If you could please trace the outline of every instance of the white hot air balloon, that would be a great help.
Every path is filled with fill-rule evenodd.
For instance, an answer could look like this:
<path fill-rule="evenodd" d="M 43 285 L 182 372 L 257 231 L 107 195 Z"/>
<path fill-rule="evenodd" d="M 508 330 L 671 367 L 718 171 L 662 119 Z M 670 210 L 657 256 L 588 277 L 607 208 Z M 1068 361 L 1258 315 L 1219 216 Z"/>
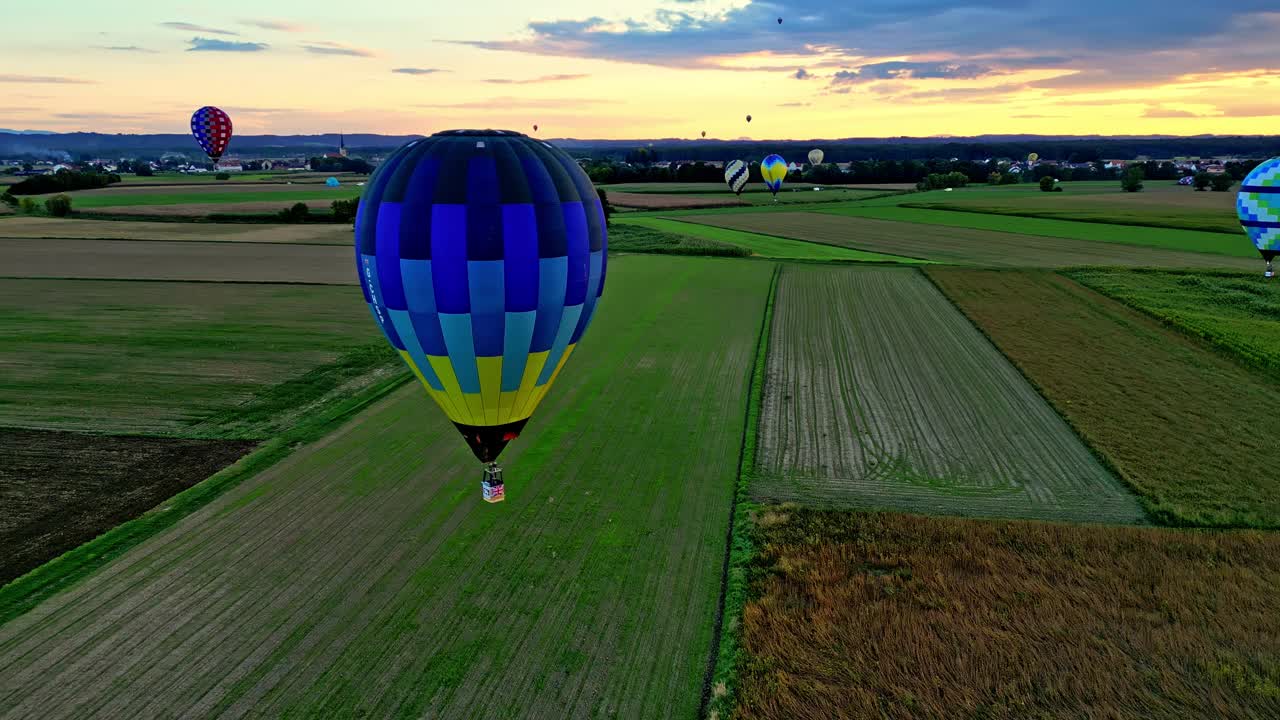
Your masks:
<path fill-rule="evenodd" d="M 824 154 L 822 150 L 815 148 L 808 153 L 808 158 L 809 162 L 812 166 L 816 166 L 822 164 Z"/>

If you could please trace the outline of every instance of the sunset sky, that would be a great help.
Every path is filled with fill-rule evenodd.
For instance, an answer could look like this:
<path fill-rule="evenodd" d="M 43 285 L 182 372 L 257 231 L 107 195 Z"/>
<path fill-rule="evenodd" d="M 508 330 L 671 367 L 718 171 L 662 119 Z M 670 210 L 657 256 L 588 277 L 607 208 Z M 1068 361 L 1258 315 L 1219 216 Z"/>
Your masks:
<path fill-rule="evenodd" d="M 376 0 L 336 3 L 288 0 L 195 2 L 50 0 L 8 15 L 0 55 L 0 128 L 116 132 L 186 132 L 191 110 L 208 103 L 230 112 L 240 133 L 376 132 L 427 133 L 454 127 L 501 127 L 522 130 L 537 122 L 544 137 L 617 138 L 654 137 L 794 138 L 1005 133 L 1072 134 L 1280 133 L 1280 8 L 1274 0 L 1236 0 L 1226 3 L 1167 0 L 857 0 L 546 0 L 516 3 L 509 0 Z"/>

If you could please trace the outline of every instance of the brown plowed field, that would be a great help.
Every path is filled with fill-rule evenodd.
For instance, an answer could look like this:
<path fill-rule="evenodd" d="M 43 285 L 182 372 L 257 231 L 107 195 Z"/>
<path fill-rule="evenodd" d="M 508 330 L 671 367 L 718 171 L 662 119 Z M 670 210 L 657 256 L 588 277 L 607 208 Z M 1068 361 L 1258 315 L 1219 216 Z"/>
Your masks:
<path fill-rule="evenodd" d="M 249 451 L 254 442 L 123 437 L 0 428 L 0 525 L 0 585 L 58 555 L 139 514 L 176 493 L 208 477 Z"/>

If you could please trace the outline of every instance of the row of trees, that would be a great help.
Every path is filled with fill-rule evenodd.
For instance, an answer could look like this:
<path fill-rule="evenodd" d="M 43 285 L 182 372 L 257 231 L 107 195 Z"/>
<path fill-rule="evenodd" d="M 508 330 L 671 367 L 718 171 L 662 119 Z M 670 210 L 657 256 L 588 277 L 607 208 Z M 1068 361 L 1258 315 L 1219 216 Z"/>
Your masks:
<path fill-rule="evenodd" d="M 10 187 L 9 192 L 15 196 L 44 194 L 48 193 L 100 188 L 120 182 L 121 178 L 118 174 L 92 171 L 82 172 L 63 169 L 53 174 L 32 176 Z"/>

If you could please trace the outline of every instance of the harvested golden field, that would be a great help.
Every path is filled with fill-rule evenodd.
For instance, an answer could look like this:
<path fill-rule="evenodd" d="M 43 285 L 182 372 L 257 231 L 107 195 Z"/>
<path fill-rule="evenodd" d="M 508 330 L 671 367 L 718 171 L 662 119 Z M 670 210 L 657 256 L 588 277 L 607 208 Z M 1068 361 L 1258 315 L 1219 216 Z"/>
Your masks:
<path fill-rule="evenodd" d="M 1147 719 L 1220 718 L 1271 720 L 1280 713 L 1280 535 L 1257 532 L 1211 532 L 986 521 L 774 507 L 757 512 L 751 535 L 758 554 L 751 568 L 750 599 L 745 607 L 735 719 L 828 720 L 835 718 Z"/>

